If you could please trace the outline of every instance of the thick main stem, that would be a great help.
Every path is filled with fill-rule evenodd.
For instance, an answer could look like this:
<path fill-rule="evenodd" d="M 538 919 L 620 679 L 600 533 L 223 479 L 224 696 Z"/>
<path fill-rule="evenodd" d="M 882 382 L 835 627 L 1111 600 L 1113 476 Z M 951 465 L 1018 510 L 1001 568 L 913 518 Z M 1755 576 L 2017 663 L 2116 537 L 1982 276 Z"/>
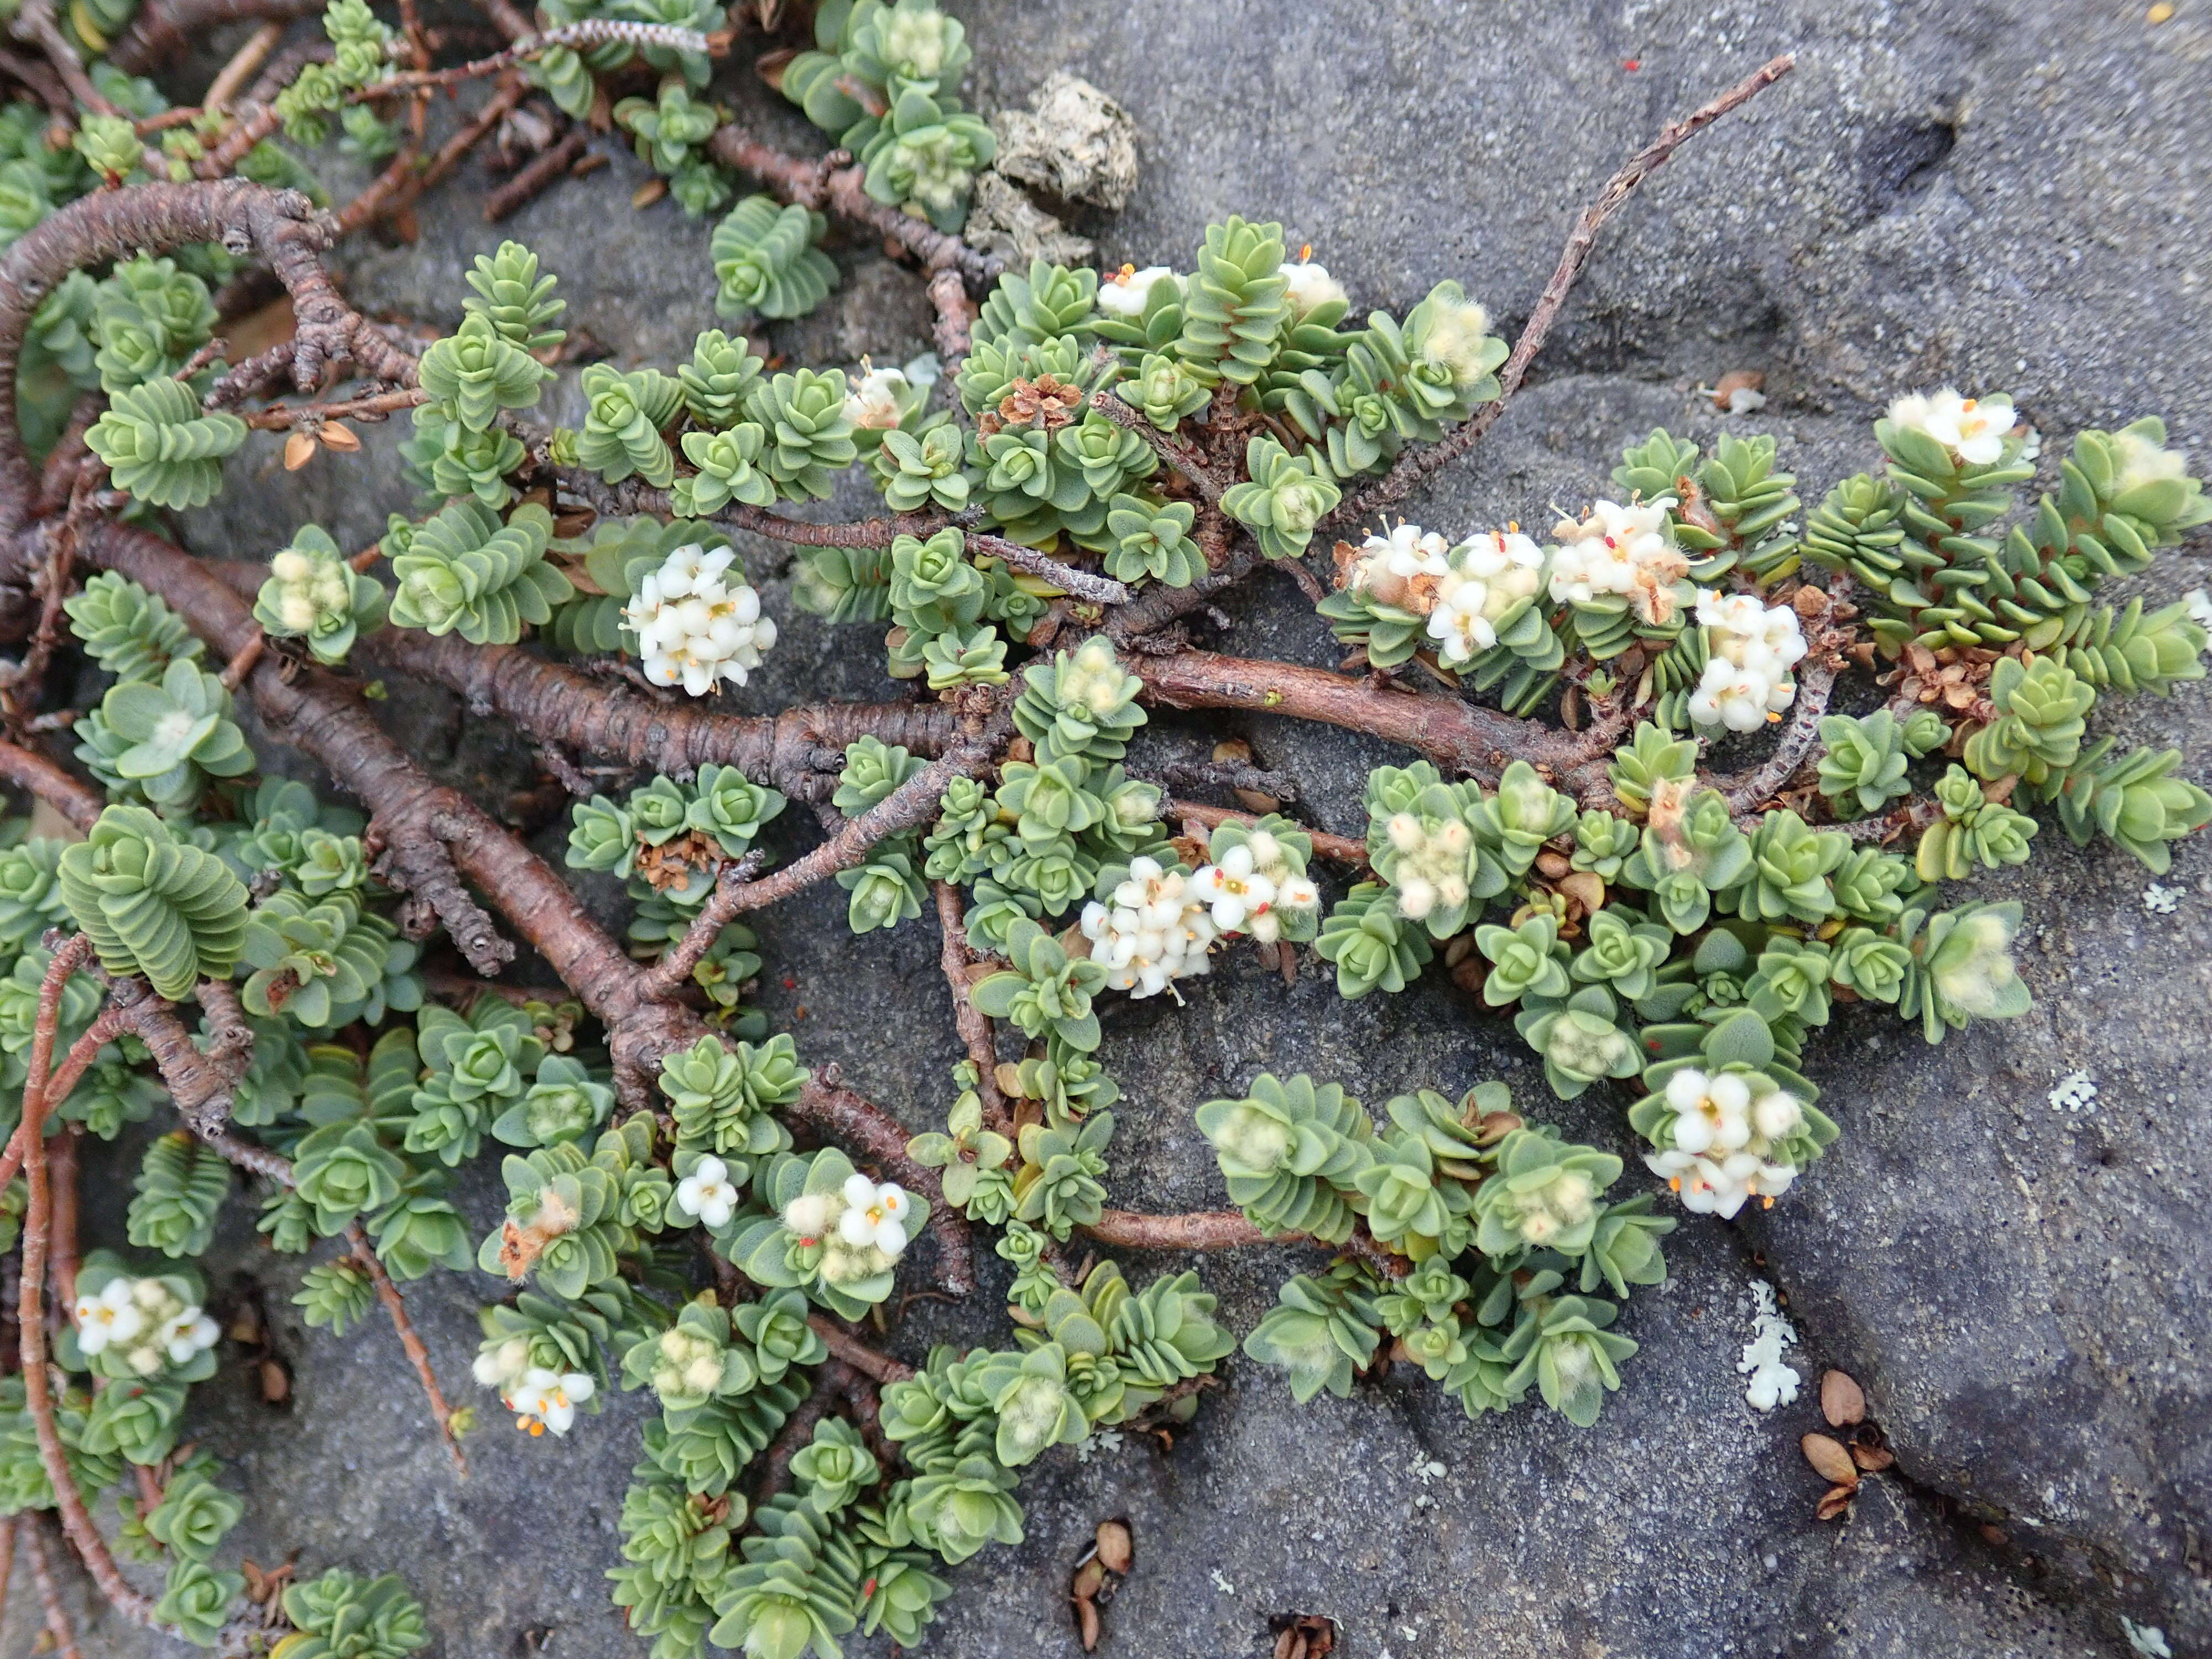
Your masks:
<path fill-rule="evenodd" d="M 1315 668 L 1185 650 L 1166 657 L 1134 657 L 1130 665 L 1144 681 L 1148 701 L 1175 708 L 1237 708 L 1322 722 L 1370 734 L 1417 750 L 1445 769 L 1492 783 L 1514 760 L 1525 760 L 1550 773 L 1559 786 L 1578 794 L 1603 787 L 1603 768 L 1623 720 L 1616 714 L 1600 720 L 1581 734 L 1559 732 L 1453 697 L 1381 688 L 1371 678 L 1355 678 Z"/>

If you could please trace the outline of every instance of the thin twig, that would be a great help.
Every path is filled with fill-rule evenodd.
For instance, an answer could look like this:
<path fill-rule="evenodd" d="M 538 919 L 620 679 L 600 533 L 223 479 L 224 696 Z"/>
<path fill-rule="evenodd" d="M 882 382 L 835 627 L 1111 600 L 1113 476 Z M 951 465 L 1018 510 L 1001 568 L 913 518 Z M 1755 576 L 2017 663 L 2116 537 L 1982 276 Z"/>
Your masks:
<path fill-rule="evenodd" d="M 1519 388 L 1595 246 L 1599 229 L 1688 138 L 1791 72 L 1796 65 L 1795 53 L 1784 53 L 1694 112 L 1672 124 L 1622 167 L 1578 218 L 1557 266 L 1499 374 L 1500 394 L 1438 443 L 1409 450 L 1382 479 L 1347 498 L 1321 521 L 1320 532 L 1353 525 L 1406 499 L 1423 481 L 1463 456 L 1493 424 Z"/>
<path fill-rule="evenodd" d="M 809 1315 L 809 1324 L 821 1337 L 832 1355 L 882 1384 L 902 1381 L 915 1376 L 915 1369 L 867 1346 L 825 1315 Z"/>
<path fill-rule="evenodd" d="M 349 1223 L 346 1233 L 355 1261 L 368 1275 L 400 1340 L 401 1346 L 421 1381 L 431 1413 L 459 1474 L 465 1478 L 469 1472 L 467 1460 L 452 1425 L 453 1408 L 449 1406 L 436 1379 L 428 1349 L 413 1326 L 403 1297 L 370 1243 L 359 1220 Z"/>
<path fill-rule="evenodd" d="M 1196 487 L 1209 504 L 1218 503 L 1227 487 L 1197 446 L 1176 434 L 1162 432 L 1148 418 L 1109 391 L 1091 395 L 1089 404 L 1106 418 L 1140 436 L 1167 464 Z"/>
<path fill-rule="evenodd" d="M 57 1659 L 82 1659 L 68 1615 L 41 1520 L 34 1512 L 24 1535 L 33 1577 Z"/>
<path fill-rule="evenodd" d="M 961 890 L 951 882 L 940 881 L 933 884 L 941 934 L 940 961 L 952 1001 L 956 1028 L 978 1077 L 976 1087 L 986 1127 L 1011 1139 L 1016 1132 L 1013 1119 L 996 1077 L 996 1046 L 992 1020 L 975 1007 L 969 994 L 969 968 L 974 959 L 966 944 Z"/>
<path fill-rule="evenodd" d="M 153 1600 L 125 1581 L 84 1504 L 55 1419 L 46 1329 L 45 1288 L 52 1217 L 43 1130 L 50 1100 L 51 1064 L 63 987 L 92 955 L 89 938 L 78 933 L 56 951 L 42 981 L 23 1090 L 21 1131 L 27 1205 L 22 1228 L 22 1262 L 18 1304 L 19 1340 L 27 1406 L 64 1528 L 97 1584 L 118 1611 L 139 1624 L 166 1630 L 153 1619 Z"/>
<path fill-rule="evenodd" d="M 726 903 L 732 917 L 786 898 L 834 874 L 865 863 L 872 849 L 883 841 L 929 822 L 937 816 L 945 789 L 955 776 L 972 775 L 990 763 L 1012 722 L 1003 705 L 988 720 L 983 730 L 909 778 L 874 806 L 848 821 L 821 846 L 770 876 L 743 885 Z"/>
<path fill-rule="evenodd" d="M 514 214 L 550 186 L 587 152 L 591 136 L 589 129 L 577 125 L 542 152 L 485 198 L 482 214 L 486 222 L 497 222 Z"/>
<path fill-rule="evenodd" d="M 1118 580 L 1071 567 L 1041 552 L 1001 537 L 970 531 L 966 533 L 966 547 L 971 554 L 998 559 L 1009 565 L 1037 576 L 1079 599 L 1097 604 L 1117 605 L 1127 603 L 1132 596 L 1131 590 Z"/>

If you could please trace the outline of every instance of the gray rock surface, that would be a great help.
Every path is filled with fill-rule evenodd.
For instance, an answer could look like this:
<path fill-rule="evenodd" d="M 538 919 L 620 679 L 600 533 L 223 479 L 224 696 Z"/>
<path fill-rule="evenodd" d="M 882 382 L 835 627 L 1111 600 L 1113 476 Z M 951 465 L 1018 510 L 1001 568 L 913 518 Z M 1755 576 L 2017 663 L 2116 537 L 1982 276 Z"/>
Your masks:
<path fill-rule="evenodd" d="M 2059 843 L 1990 889 L 2027 902 L 2034 1013 L 1935 1048 L 1866 1012 L 1838 1019 L 1811 1056 L 1845 1139 L 1772 1212 L 1669 1240 L 1674 1277 L 1624 1317 L 1644 1347 L 1597 1428 L 1579 1433 L 1536 1407 L 1471 1424 L 1412 1373 L 1306 1407 L 1241 1361 L 1170 1453 L 1145 1443 L 1052 1456 L 1025 1483 L 1029 1540 L 963 1567 L 931 1650 L 968 1659 L 1075 1652 L 1063 1586 L 1097 1520 L 1131 1520 L 1138 1565 L 1107 1609 L 1104 1652 L 1166 1659 L 1266 1653 L 1273 1616 L 1330 1613 L 1352 1656 L 2124 1655 L 2120 1613 L 2165 1629 L 2177 1655 L 2212 1650 L 2212 1603 L 2200 1541 L 2212 1528 L 2207 994 L 2212 853 L 2191 842 L 2167 878 L 2179 908 L 2149 915 L 2131 861 Z M 1608 231 L 1531 386 L 1474 459 L 1408 511 L 1437 526 L 1540 520 L 1601 485 L 1619 444 L 1657 423 L 1709 434 L 1717 421 L 1692 388 L 1740 367 L 1766 372 L 1772 430 L 1809 496 L 1867 461 L 1864 421 L 1890 394 L 1935 381 L 2009 389 L 2046 433 L 2159 410 L 2200 459 L 2212 451 L 2212 309 L 2202 254 L 2212 144 L 2212 23 L 2197 5 L 2154 27 L 2140 7 L 1823 0 L 1569 4 L 955 0 L 971 24 L 982 106 L 1019 105 L 1060 66 L 1094 81 L 1136 116 L 1145 175 L 1124 214 L 1072 216 L 1108 261 L 1187 261 L 1209 217 L 1277 216 L 1365 302 L 1401 309 L 1449 275 L 1516 325 L 1540 291 L 1572 214 L 1656 127 L 1783 48 L 1800 51 L 1797 75 L 1684 151 Z M 557 1446 L 487 1423 L 457 1484 L 387 1330 L 307 1334 L 286 1302 L 298 1273 L 237 1227 L 213 1256 L 222 1291 L 263 1298 L 296 1382 L 289 1410 L 263 1407 L 241 1370 L 196 1394 L 196 1431 L 256 1497 L 237 1542 L 258 1561 L 398 1568 L 425 1600 L 447 1656 L 637 1654 L 602 1593 L 640 1407 L 623 1398 Z M 1206 1207 L 1222 1195 L 1189 1107 L 1267 1068 L 1336 1078 L 1374 1104 L 1403 1087 L 1499 1077 L 1569 1133 L 1627 1149 L 1617 1099 L 1551 1103 L 1518 1042 L 1441 983 L 1347 1007 L 1312 973 L 1289 991 L 1240 957 L 1173 1006 L 1115 1010 L 1106 1052 L 1126 1090 L 1114 1196 L 1138 1208 Z M 351 292 L 379 313 L 450 322 L 468 258 L 514 233 L 561 272 L 572 320 L 625 360 L 677 356 L 713 318 L 702 225 L 625 204 L 643 171 L 625 154 L 492 229 L 465 173 L 411 246 L 354 256 Z M 802 1047 L 919 1126 L 941 1110 L 954 1045 L 926 925 L 860 947 L 843 932 L 840 895 L 816 892 L 762 919 L 767 1002 Z M 261 557 L 311 514 L 358 546 L 405 497 L 388 465 L 276 470 L 272 447 L 188 532 L 202 550 Z M 1139 755 L 1190 754 L 1226 726 L 1296 779 L 1311 822 L 1356 831 L 1360 781 L 1388 752 L 1363 738 L 1261 719 L 1157 724 Z M 864 247 L 842 247 L 848 280 L 818 316 L 775 333 L 802 361 L 900 360 L 927 335 L 916 286 Z M 1796 1437 L 1820 1425 L 1810 1384 L 1832 1363 L 1857 1376 L 1899 1457 L 1839 1525 L 1818 1524 Z M 771 583 L 786 643 L 745 706 L 885 691 L 872 640 L 795 615 Z M 509 790 L 528 764 L 440 691 L 391 688 L 410 747 L 473 789 Z M 1802 1336 L 1806 1395 L 1765 1418 L 1745 1407 L 1736 1368 L 1755 1277 L 1778 1283 Z M 1333 645 L 1285 580 L 1263 573 L 1232 599 L 1225 649 L 1328 663 Z M 409 1293 L 442 1374 L 462 1391 L 483 1281 L 434 1278 Z M 2212 754 L 2212 699 L 2202 686 L 2101 717 L 2104 728 Z M 1247 1329 L 1296 1261 L 1289 1250 L 1206 1262 L 1231 1324 Z M 988 1294 L 957 1309 L 916 1303 L 896 1346 L 1003 1337 Z M 2201 538 L 2145 579 L 2159 600 L 2206 580 Z M 808 143 L 792 112 L 744 86 L 732 98 L 769 136 Z M 85 1609 L 88 1650 L 123 1655 L 160 1647 Z M 120 1175 L 89 1195 L 95 1238 L 120 1236 Z M 29 1588 L 19 1575 L 0 1650 L 27 1650 Z M 2089 1109 L 2054 1108 L 2048 1091 L 2077 1070 L 2099 1085 Z M 496 1213 L 488 1172 L 466 1189 L 472 1220 Z"/>

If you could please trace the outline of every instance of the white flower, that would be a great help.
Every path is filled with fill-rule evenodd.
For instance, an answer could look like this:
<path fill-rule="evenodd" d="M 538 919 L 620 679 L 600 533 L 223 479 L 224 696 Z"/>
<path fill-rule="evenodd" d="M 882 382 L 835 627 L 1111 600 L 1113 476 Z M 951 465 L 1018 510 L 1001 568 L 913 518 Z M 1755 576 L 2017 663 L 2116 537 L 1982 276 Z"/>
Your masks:
<path fill-rule="evenodd" d="M 2002 458 L 2004 439 L 2019 422 L 2008 395 L 1998 394 L 1982 399 L 1966 398 L 1948 386 L 1934 393 L 1905 395 L 1893 401 L 1887 414 L 1892 425 L 1920 432 L 1952 452 L 1962 463 L 1979 466 L 1990 465 Z"/>
<path fill-rule="evenodd" d="M 145 1317 L 133 1300 L 133 1279 L 119 1277 L 112 1280 L 96 1297 L 80 1297 L 75 1304 L 74 1316 L 81 1350 L 87 1355 L 98 1354 L 112 1345 L 128 1345 L 143 1329 Z"/>
<path fill-rule="evenodd" d="M 511 1384 L 528 1369 L 529 1342 L 527 1337 L 512 1336 L 493 1346 L 481 1350 L 472 1363 L 472 1372 L 477 1383 L 500 1390 L 503 1397 Z"/>
<path fill-rule="evenodd" d="M 1210 906 L 1213 925 L 1225 934 L 1247 931 L 1252 920 L 1267 914 L 1276 897 L 1275 882 L 1257 870 L 1249 842 L 1230 848 L 1218 863 L 1202 867 L 1193 878 L 1193 887 Z"/>
<path fill-rule="evenodd" d="M 1666 514 L 1677 503 L 1670 495 L 1626 506 L 1598 500 L 1582 520 L 1563 520 L 1554 527 L 1549 592 L 1553 601 L 1586 604 L 1603 595 L 1627 597 L 1642 622 L 1658 626 L 1672 620 L 1683 596 L 1676 590 L 1688 572 L 1688 556 L 1668 538 Z"/>
<path fill-rule="evenodd" d="M 1692 1068 L 1676 1073 L 1668 1084 L 1665 1098 L 1676 1115 L 1673 1123 L 1674 1146 L 1690 1154 L 1703 1154 L 1717 1148 L 1725 1153 L 1743 1146 L 1752 1136 L 1748 1086 L 1741 1076 L 1725 1073 L 1711 1077 Z"/>
<path fill-rule="evenodd" d="M 858 1248 L 872 1247 L 896 1261 L 908 1243 L 905 1224 L 911 1212 L 911 1203 L 902 1188 L 894 1182 L 877 1183 L 857 1172 L 847 1180 L 842 1193 L 847 1207 L 838 1222 L 839 1237 L 845 1243 Z"/>
<path fill-rule="evenodd" d="M 1495 628 L 1485 613 L 1488 594 L 1485 584 L 1471 580 L 1457 583 L 1446 592 L 1428 619 L 1426 633 L 1438 641 L 1437 660 L 1448 667 L 1470 663 L 1476 655 L 1497 644 Z"/>
<path fill-rule="evenodd" d="M 782 1224 L 806 1244 L 819 1242 L 835 1223 L 838 1211 L 837 1202 L 830 1194 L 803 1193 L 788 1202 L 781 1215 Z"/>
<path fill-rule="evenodd" d="M 1743 732 L 1753 731 L 1793 704 L 1796 690 L 1790 672 L 1808 651 L 1796 612 L 1790 605 L 1765 606 L 1757 596 L 1700 590 L 1697 605 L 1697 620 L 1705 629 L 1709 656 L 1699 683 L 1687 703 L 1693 724 Z"/>
<path fill-rule="evenodd" d="M 195 1304 L 180 1309 L 161 1325 L 153 1339 L 172 1363 L 179 1365 L 189 1364 L 198 1354 L 214 1346 L 220 1334 L 216 1323 Z"/>
<path fill-rule="evenodd" d="M 1767 1162 L 1750 1151 L 1738 1151 L 1714 1158 L 1696 1155 L 1677 1149 L 1645 1155 L 1646 1167 L 1668 1180 L 1692 1212 L 1717 1214 L 1723 1218 L 1735 1217 L 1748 1197 L 1776 1198 L 1787 1190 L 1797 1173 L 1793 1166 Z"/>
<path fill-rule="evenodd" d="M 912 393 L 907 373 L 898 368 L 869 368 L 858 380 L 848 397 L 844 413 L 857 428 L 886 431 L 899 426 L 905 403 Z"/>
<path fill-rule="evenodd" d="M 1283 264 L 1279 269 L 1286 283 L 1286 295 L 1296 319 L 1302 320 L 1322 306 L 1333 302 L 1348 303 L 1348 293 L 1321 264 L 1307 258 Z"/>
<path fill-rule="evenodd" d="M 1733 1217 L 1750 1196 L 1771 1200 L 1788 1189 L 1798 1171 L 1775 1157 L 1776 1145 L 1796 1132 L 1805 1121 L 1802 1103 L 1784 1091 L 1771 1088 L 1754 1100 L 1748 1080 L 1736 1073 L 1711 1073 L 1686 1067 L 1670 1078 L 1663 1097 L 1673 1115 L 1661 1133 L 1671 1133 L 1672 1147 L 1646 1155 L 1646 1166 L 1667 1179 L 1692 1212 Z"/>
<path fill-rule="evenodd" d="M 1112 890 L 1110 903 L 1091 902 L 1082 912 L 1079 927 L 1092 944 L 1091 958 L 1108 969 L 1107 986 L 1143 999 L 1167 989 L 1173 980 L 1208 972 L 1207 953 L 1218 933 L 1192 879 L 1177 871 L 1167 871 L 1154 859 L 1140 857 L 1132 860 L 1128 876 Z"/>
<path fill-rule="evenodd" d="M 623 615 L 626 624 L 636 636 L 647 677 L 658 685 L 682 684 L 691 696 L 704 696 L 722 678 L 742 685 L 778 637 L 775 622 L 763 615 L 759 593 L 738 574 L 732 578 L 733 553 L 726 547 L 707 550 L 696 544 L 674 550 L 658 570 L 647 574 Z"/>
<path fill-rule="evenodd" d="M 690 1174 L 678 1184 L 674 1194 L 676 1206 L 685 1214 L 697 1217 L 708 1229 L 718 1229 L 727 1224 L 734 1212 L 738 1198 L 737 1188 L 727 1180 L 727 1165 L 718 1158 L 710 1155 L 702 1158 Z"/>
<path fill-rule="evenodd" d="M 1114 318 L 1133 319 L 1142 316 L 1153 287 L 1164 279 L 1179 286 L 1181 281 L 1169 267 L 1158 265 L 1139 270 L 1133 264 L 1126 264 L 1118 270 L 1108 274 L 1100 283 L 1097 297 L 1099 310 Z"/>
<path fill-rule="evenodd" d="M 580 1372 L 557 1373 L 540 1366 L 527 1369 L 514 1392 L 503 1397 L 507 1405 L 517 1413 L 517 1427 L 535 1437 L 550 1430 L 556 1436 L 564 1436 L 574 1423 L 576 1406 L 592 1399 L 596 1387 L 591 1376 Z"/>
<path fill-rule="evenodd" d="M 1370 534 L 1356 550 L 1346 544 L 1338 544 L 1339 585 L 1374 604 L 1425 615 L 1435 604 L 1439 585 L 1449 571 L 1449 546 L 1443 537 L 1411 524 L 1401 524 L 1387 534 Z"/>

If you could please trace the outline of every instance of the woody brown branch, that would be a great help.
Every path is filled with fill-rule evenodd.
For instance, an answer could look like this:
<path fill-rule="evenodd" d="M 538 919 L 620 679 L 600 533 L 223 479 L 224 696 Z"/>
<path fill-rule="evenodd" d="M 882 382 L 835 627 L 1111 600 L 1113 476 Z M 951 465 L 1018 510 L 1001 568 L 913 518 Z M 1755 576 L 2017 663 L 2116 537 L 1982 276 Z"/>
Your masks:
<path fill-rule="evenodd" d="M 708 152 L 720 164 L 754 174 L 779 199 L 833 215 L 873 234 L 927 271 L 953 269 L 974 289 L 994 282 L 1006 268 L 1004 259 L 970 249 L 960 237 L 939 232 L 896 207 L 874 201 L 865 191 L 866 171 L 841 149 L 817 161 L 806 161 L 760 143 L 732 122 L 718 126 L 708 143 Z"/>
<path fill-rule="evenodd" d="M 1449 696 L 1381 688 L 1370 678 L 1353 678 L 1325 670 L 1184 650 L 1167 657 L 1133 657 L 1129 666 L 1144 680 L 1147 702 L 1174 708 L 1237 708 L 1317 721 L 1365 732 L 1418 750 L 1443 769 L 1492 784 L 1512 761 L 1523 760 L 1550 774 L 1559 787 L 1580 797 L 1608 791 L 1604 769 L 1628 717 L 1609 708 L 1581 733 L 1559 732 Z"/>
<path fill-rule="evenodd" d="M 1127 1249 L 1212 1251 L 1269 1244 L 1322 1243 L 1306 1235 L 1295 1233 L 1267 1234 L 1239 1211 L 1221 1211 L 1155 1215 L 1109 1208 L 1081 1231 L 1101 1243 Z M 1346 1242 L 1324 1246 L 1356 1257 L 1386 1277 L 1402 1277 L 1410 1270 L 1411 1262 L 1381 1246 L 1361 1224 Z"/>
<path fill-rule="evenodd" d="M 108 61 L 134 76 L 181 58 L 204 43 L 213 31 L 232 22 L 250 20 L 283 21 L 319 15 L 324 9 L 321 0 L 143 0 L 126 30 L 106 52 Z"/>
<path fill-rule="evenodd" d="M 809 1325 L 820 1336 L 834 1358 L 854 1368 L 880 1384 L 908 1380 L 915 1375 L 915 1369 L 866 1345 L 825 1315 L 809 1315 Z"/>
<path fill-rule="evenodd" d="M 766 855 L 757 848 L 741 859 L 725 865 L 718 874 L 715 889 L 683 936 L 644 975 L 645 994 L 658 998 L 671 998 L 678 993 L 739 910 L 744 892 Z"/>
<path fill-rule="evenodd" d="M 374 379 L 410 379 L 414 362 L 340 299 L 319 259 L 331 243 L 332 224 L 299 191 L 273 191 L 239 179 L 211 183 L 151 183 L 84 197 L 51 215 L 12 244 L 0 260 L 0 386 L 14 386 L 21 345 L 31 316 L 52 289 L 74 270 L 143 252 L 162 253 L 188 244 L 218 242 L 236 255 L 258 254 L 291 295 L 296 325 L 280 362 L 268 354 L 234 372 L 210 395 L 213 403 L 266 388 L 284 370 L 300 392 L 313 392 L 327 370 L 349 363 Z M 42 549 L 25 533 L 39 482 L 25 450 L 12 397 L 0 399 L 0 588 L 18 612 Z"/>
<path fill-rule="evenodd" d="M 95 787 L 76 778 L 43 754 L 21 745 L 0 740 L 0 780 L 21 788 L 51 806 L 77 830 L 88 830 L 106 806 L 104 793 Z"/>
<path fill-rule="evenodd" d="M 436 639 L 420 630 L 385 628 L 359 642 L 355 659 L 435 682 L 459 694 L 477 714 L 498 714 L 540 740 L 566 750 L 678 775 L 710 763 L 737 766 L 748 778 L 793 793 L 799 780 L 830 764 L 857 738 L 871 734 L 920 755 L 936 756 L 959 739 L 958 715 L 945 703 L 835 703 L 795 707 L 774 716 L 744 717 L 716 713 L 690 698 L 663 699 L 545 661 L 517 647 L 471 647 L 454 635 Z"/>

